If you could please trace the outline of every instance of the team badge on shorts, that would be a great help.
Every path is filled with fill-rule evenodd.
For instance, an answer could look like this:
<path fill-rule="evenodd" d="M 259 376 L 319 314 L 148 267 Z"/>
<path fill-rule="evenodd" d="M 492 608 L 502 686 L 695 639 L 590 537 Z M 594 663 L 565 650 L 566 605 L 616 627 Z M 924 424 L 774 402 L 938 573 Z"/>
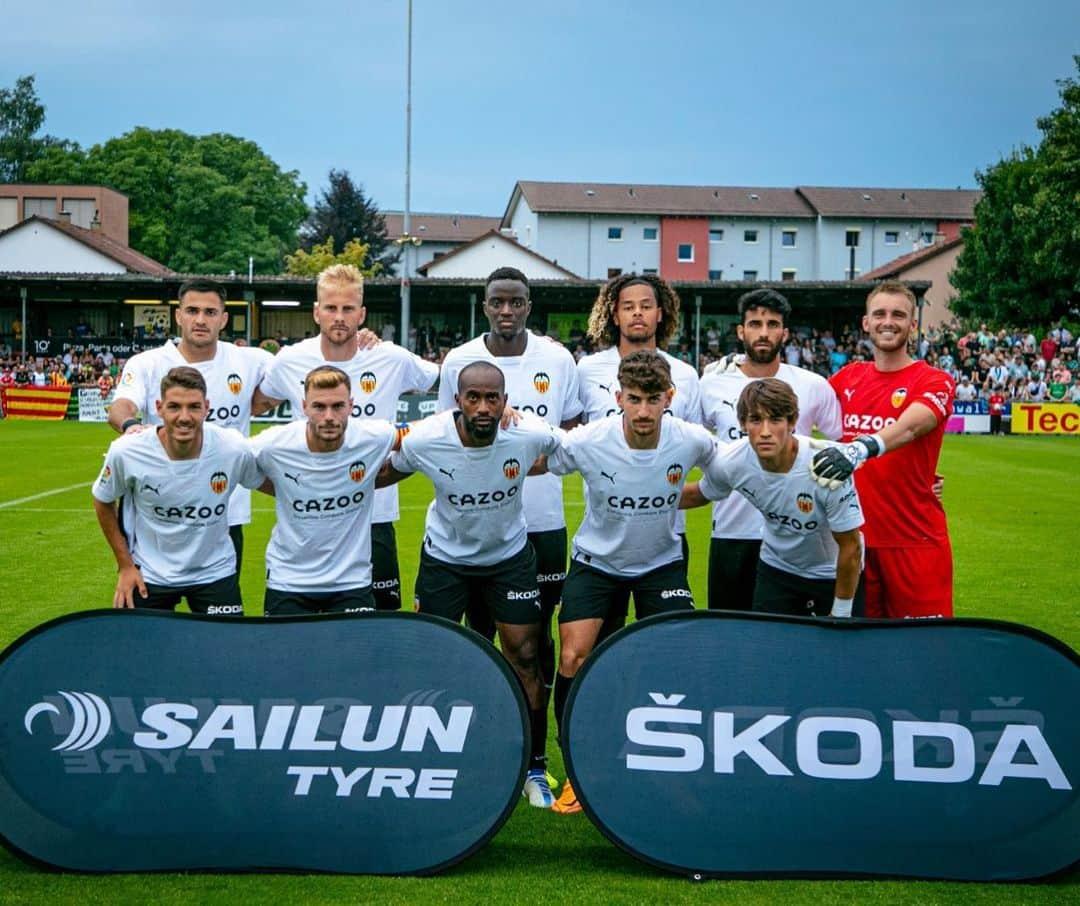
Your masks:
<path fill-rule="evenodd" d="M 242 379 L 237 373 L 230 373 L 226 380 L 228 388 L 233 395 L 239 395 L 243 387 Z"/>
<path fill-rule="evenodd" d="M 683 476 L 683 466 L 677 463 L 673 463 L 667 467 L 667 480 L 672 485 L 678 485 Z"/>
<path fill-rule="evenodd" d="M 349 476 L 352 481 L 359 482 L 363 480 L 366 474 L 366 464 L 362 461 L 357 461 L 350 464 L 349 469 Z"/>
<path fill-rule="evenodd" d="M 905 402 L 907 394 L 907 388 L 898 388 L 891 394 L 891 403 L 894 408 L 900 408 Z"/>
<path fill-rule="evenodd" d="M 228 484 L 228 477 L 225 472 L 220 471 L 213 473 L 210 479 L 210 486 L 213 492 L 217 494 L 222 494 L 227 490 Z"/>
<path fill-rule="evenodd" d="M 534 374 L 533 381 L 534 386 L 538 393 L 543 394 L 547 392 L 550 386 L 550 378 L 548 374 L 544 372 L 539 372 Z"/>
<path fill-rule="evenodd" d="M 370 394 L 376 390 L 377 384 L 377 379 L 373 372 L 365 371 L 360 376 L 359 382 L 361 388 L 365 393 Z"/>
<path fill-rule="evenodd" d="M 517 478 L 520 473 L 520 464 L 518 460 L 511 458 L 503 462 L 503 472 L 506 478 L 511 481 Z"/>
<path fill-rule="evenodd" d="M 800 511 L 805 514 L 811 513 L 814 507 L 814 504 L 812 495 L 804 493 L 800 493 L 796 499 L 797 506 Z"/>

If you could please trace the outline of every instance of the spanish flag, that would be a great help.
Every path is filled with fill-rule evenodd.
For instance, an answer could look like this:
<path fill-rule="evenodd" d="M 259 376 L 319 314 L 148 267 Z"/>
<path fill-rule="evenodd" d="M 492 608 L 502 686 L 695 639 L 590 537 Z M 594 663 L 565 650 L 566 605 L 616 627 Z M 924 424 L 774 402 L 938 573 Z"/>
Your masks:
<path fill-rule="evenodd" d="M 5 417 L 11 418 L 60 420 L 65 417 L 72 390 L 71 386 L 55 387 L 10 387 L 2 389 L 2 404 Z"/>

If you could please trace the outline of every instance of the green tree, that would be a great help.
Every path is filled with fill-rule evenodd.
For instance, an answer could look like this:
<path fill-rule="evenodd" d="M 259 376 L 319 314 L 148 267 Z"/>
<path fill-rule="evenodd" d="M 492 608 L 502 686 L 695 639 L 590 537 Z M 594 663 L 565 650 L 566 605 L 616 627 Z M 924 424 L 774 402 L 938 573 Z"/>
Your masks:
<path fill-rule="evenodd" d="M 309 251 L 331 239 L 334 247 L 343 248 L 352 240 L 358 240 L 367 245 L 370 259 L 377 262 L 387 269 L 393 266 L 400 256 L 400 248 L 393 245 L 387 234 L 385 220 L 374 201 L 366 196 L 361 186 L 354 183 L 348 171 L 330 169 L 328 177 L 328 186 L 320 192 L 309 217 L 301 230 L 302 249 Z"/>
<path fill-rule="evenodd" d="M 298 231 L 308 212 L 304 199 L 306 188 L 295 171 L 284 171 L 252 141 L 223 133 L 195 137 L 179 130 L 155 130 L 139 127 L 124 135 L 88 149 L 48 149 L 28 170 L 28 177 L 45 183 L 66 181 L 106 185 L 129 196 L 129 233 L 131 246 L 180 272 L 205 273 L 245 272 L 251 255 L 260 273 L 280 273 L 285 252 L 296 247 Z"/>
<path fill-rule="evenodd" d="M 348 240 L 340 254 L 334 254 L 334 239 L 328 238 L 324 243 L 313 246 L 310 251 L 301 249 L 286 257 L 286 273 L 297 276 L 316 276 L 324 269 L 335 264 L 352 264 L 359 268 L 365 276 L 375 276 L 381 269 L 381 265 L 377 262 L 369 264 L 369 247 L 357 239 Z"/>
<path fill-rule="evenodd" d="M 74 144 L 48 135 L 42 136 L 37 135 L 45 120 L 45 107 L 38 99 L 34 83 L 35 75 L 18 78 L 13 89 L 0 89 L 0 182 L 24 182 L 27 167 L 51 149 L 62 153 L 77 148 Z"/>
<path fill-rule="evenodd" d="M 1080 290 L 1080 80 L 1070 78 L 1058 81 L 1062 105 L 1037 121 L 1043 137 L 1037 149 L 1024 147 L 976 176 L 984 194 L 975 208 L 975 226 L 964 231 L 964 249 L 950 278 L 960 294 L 951 307 L 959 316 L 1016 324 L 1045 324 L 1072 313 Z M 1080 55 L 1073 59 L 1080 73 Z"/>

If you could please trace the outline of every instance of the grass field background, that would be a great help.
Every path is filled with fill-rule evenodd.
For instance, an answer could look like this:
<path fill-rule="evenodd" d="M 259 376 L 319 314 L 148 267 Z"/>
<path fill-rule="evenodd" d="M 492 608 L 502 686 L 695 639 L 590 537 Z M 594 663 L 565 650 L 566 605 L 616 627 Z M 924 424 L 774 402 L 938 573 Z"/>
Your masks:
<path fill-rule="evenodd" d="M 178 874 L 97 876 L 44 873 L 0 849 L 0 902 L 262 902 L 266 901 L 474 903 L 488 899 L 503 902 L 672 902 L 984 903 L 1080 902 L 1080 872 L 1047 884 L 1010 886 L 888 881 L 719 881 L 696 884 L 646 867 L 608 843 L 583 815 L 565 817 L 530 808 L 523 802 L 487 848 L 440 877 L 425 879 L 279 875 Z M 1080 442 L 1076 438 L 948 436 L 940 468 L 947 476 L 945 499 L 954 551 L 956 615 L 1003 619 L 1034 626 L 1080 649 L 1080 596 L 1076 584 L 1076 537 L 1080 499 Z M 0 647 L 44 621 L 77 610 L 109 606 L 115 582 L 116 567 L 94 519 L 88 488 L 114 435 L 106 425 L 0 421 L 0 552 Z M 411 602 L 424 514 L 432 489 L 425 479 L 416 476 L 401 485 L 402 517 L 397 530 L 405 602 Z M 273 522 L 272 500 L 255 494 L 253 524 L 247 528 L 243 584 L 248 614 L 261 613 L 263 553 Z M 701 606 L 705 603 L 709 516 L 703 508 L 690 514 L 691 586 Z M 570 531 L 579 523 L 583 507 L 580 481 L 567 478 L 565 500 Z M 548 749 L 555 775 L 563 776 L 552 724 Z"/>

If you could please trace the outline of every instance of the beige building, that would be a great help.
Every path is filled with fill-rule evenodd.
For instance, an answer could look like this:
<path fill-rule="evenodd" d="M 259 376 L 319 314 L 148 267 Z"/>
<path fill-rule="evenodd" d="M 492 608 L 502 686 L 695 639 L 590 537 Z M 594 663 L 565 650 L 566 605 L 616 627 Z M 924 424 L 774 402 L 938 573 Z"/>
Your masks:
<path fill-rule="evenodd" d="M 6 230 L 34 216 L 53 221 L 65 222 L 84 229 L 98 231 L 122 246 L 128 246 L 128 226 L 129 202 L 125 195 L 103 186 L 85 185 L 12 184 L 0 185 L 0 231 Z"/>
<path fill-rule="evenodd" d="M 928 281 L 932 284 L 925 294 L 925 303 L 922 315 L 922 326 L 924 330 L 946 323 L 954 317 L 948 303 L 958 295 L 949 278 L 964 247 L 960 236 L 949 240 L 938 242 L 898 258 L 862 276 L 860 281 L 878 281 L 886 279 L 897 279 L 905 281 Z"/>

